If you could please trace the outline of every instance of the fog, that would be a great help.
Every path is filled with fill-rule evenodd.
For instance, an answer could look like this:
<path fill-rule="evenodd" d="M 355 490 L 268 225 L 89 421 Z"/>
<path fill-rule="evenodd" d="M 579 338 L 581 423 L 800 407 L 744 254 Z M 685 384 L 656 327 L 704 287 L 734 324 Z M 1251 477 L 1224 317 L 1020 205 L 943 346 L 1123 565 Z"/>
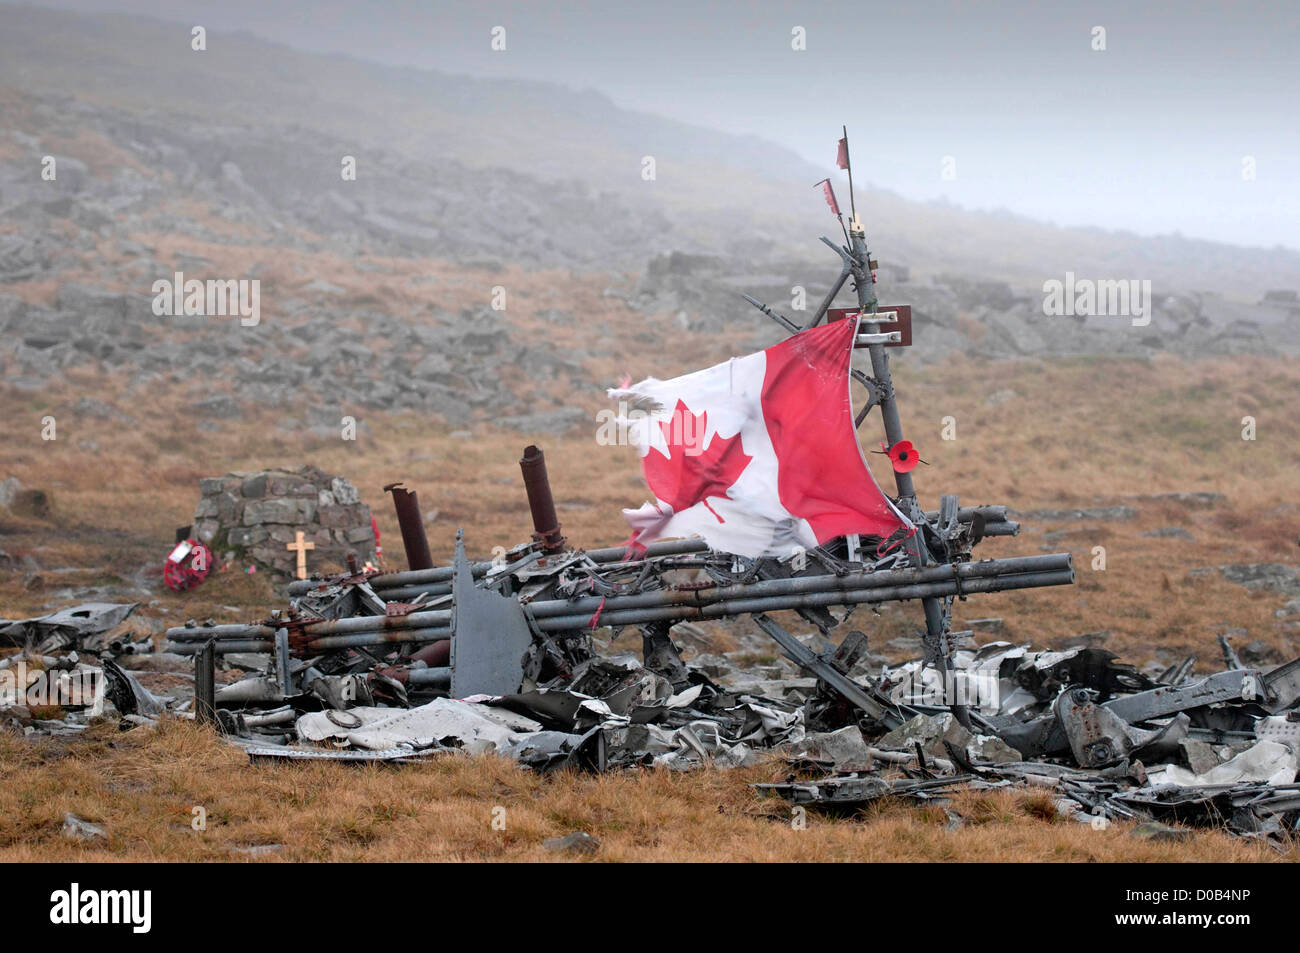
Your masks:
<path fill-rule="evenodd" d="M 337 0 L 275 4 L 233 0 L 215 6 L 195 0 L 67 0 L 42 6 L 151 15 L 223 31 L 242 31 L 306 51 L 341 52 L 361 59 L 476 76 L 545 80 L 608 93 L 619 105 L 730 132 L 756 134 L 788 147 L 818 166 L 829 166 L 841 123 L 851 130 L 859 179 L 919 200 L 944 200 L 972 209 L 1001 209 L 1053 223 L 1205 238 L 1241 244 L 1300 248 L 1300 132 L 1294 109 L 1300 17 L 1294 5 L 1278 3 L 1190 4 L 1058 3 L 715 3 L 668 0 L 642 5 L 614 3 L 348 3 Z M 505 27 L 505 51 L 491 49 L 491 30 Z M 807 49 L 794 50 L 796 27 L 803 27 Z"/>

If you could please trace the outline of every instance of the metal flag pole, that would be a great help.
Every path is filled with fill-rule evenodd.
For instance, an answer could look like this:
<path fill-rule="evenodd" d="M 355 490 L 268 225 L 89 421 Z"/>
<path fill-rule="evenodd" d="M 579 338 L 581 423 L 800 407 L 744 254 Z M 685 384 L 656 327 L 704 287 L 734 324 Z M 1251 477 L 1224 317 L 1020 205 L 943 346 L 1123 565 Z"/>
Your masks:
<path fill-rule="evenodd" d="M 882 342 L 867 345 L 872 367 L 875 402 L 879 405 L 888 446 L 892 447 L 904 439 L 889 364 L 889 357 Z M 874 275 L 862 225 L 855 213 L 850 225 L 851 245 L 849 256 L 862 321 L 874 323 L 878 308 Z M 922 600 L 926 623 L 926 656 L 943 674 L 945 689 L 953 688 L 951 651 L 948 644 L 950 617 L 942 599 L 928 596 Z M 904 541 L 914 566 L 920 568 L 935 563 L 920 528 L 928 521 L 917 502 L 911 473 L 894 468 L 899 507 L 916 527 L 915 532 Z M 954 702 L 951 710 L 962 725 L 969 727 L 969 715 L 965 707 Z M 847 136 L 844 141 L 847 158 Z"/>
<path fill-rule="evenodd" d="M 852 277 L 858 300 L 859 320 L 875 329 L 882 323 L 875 289 L 876 275 L 865 238 L 865 230 L 856 214 L 846 125 L 841 127 L 843 132 L 836 164 L 849 173 L 852 219 L 848 228 L 848 244 L 842 248 L 823 236 L 821 240 L 841 258 L 841 271 L 807 327 L 814 327 L 830 315 L 830 306 L 848 278 Z M 857 344 L 868 349 L 874 376 L 870 377 L 850 366 L 850 374 L 867 388 L 870 396 L 854 423 L 859 428 L 872 406 L 879 405 L 888 446 L 892 448 L 904 440 L 884 339 L 893 335 L 867 333 Z M 927 659 L 942 673 L 945 689 L 953 691 L 952 713 L 968 729 L 971 723 L 967 706 L 957 703 L 950 646 L 950 613 L 944 597 L 927 593 L 922 600 L 926 623 L 925 643 Z M 918 569 L 940 565 L 925 541 L 924 530 L 931 522 L 918 504 L 911 473 L 894 468 L 898 507 L 915 527 L 912 535 L 905 538 L 903 545 L 913 566 Z M 746 300 L 780 323 L 791 334 L 803 329 L 746 294 Z M 944 496 L 940 512 L 957 507 L 957 498 Z M 906 333 L 910 343 L 910 315 Z M 833 211 L 837 208 L 828 195 L 828 201 Z"/>

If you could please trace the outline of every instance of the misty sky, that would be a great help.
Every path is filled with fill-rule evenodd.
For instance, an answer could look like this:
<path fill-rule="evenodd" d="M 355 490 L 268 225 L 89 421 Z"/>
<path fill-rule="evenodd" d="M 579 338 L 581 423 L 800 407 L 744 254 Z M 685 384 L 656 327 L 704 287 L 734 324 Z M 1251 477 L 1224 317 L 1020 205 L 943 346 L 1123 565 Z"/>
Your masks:
<path fill-rule="evenodd" d="M 222 31 L 240 31 L 309 51 L 346 53 L 365 60 L 482 76 L 541 79 L 604 92 L 621 105 L 724 130 L 766 136 L 831 171 L 839 126 L 847 123 L 854 145 L 855 177 L 920 200 L 942 198 L 970 208 L 1000 209 L 1065 225 L 1094 225 L 1148 234 L 1174 232 L 1240 244 L 1300 246 L 1300 3 L 1170 3 L 1053 2 L 955 3 L 719 2 L 663 0 L 647 3 L 476 2 L 472 3 L 225 0 L 59 0 L 41 5 L 71 9 L 147 14 Z M 506 27 L 507 52 L 490 50 L 490 29 Z M 794 26 L 806 28 L 807 51 L 790 48 Z M 1091 49 L 1094 26 L 1106 28 L 1106 51 Z M 955 180 L 940 176 L 945 156 L 955 159 Z M 1254 157 L 1256 179 L 1243 179 L 1243 157 Z"/>

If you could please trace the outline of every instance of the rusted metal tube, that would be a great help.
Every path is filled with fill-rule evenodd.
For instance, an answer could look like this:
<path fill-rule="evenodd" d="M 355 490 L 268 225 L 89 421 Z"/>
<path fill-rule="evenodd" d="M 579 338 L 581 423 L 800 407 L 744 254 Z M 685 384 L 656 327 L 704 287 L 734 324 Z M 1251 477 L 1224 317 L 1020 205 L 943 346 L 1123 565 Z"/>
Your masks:
<path fill-rule="evenodd" d="M 194 711 L 197 721 L 204 723 L 216 723 L 215 690 L 215 670 L 216 640 L 210 639 L 200 646 L 195 658 L 195 680 Z"/>
<path fill-rule="evenodd" d="M 391 493 L 393 500 L 406 554 L 409 570 L 425 570 L 433 568 L 433 562 L 426 535 L 416 492 L 407 490 L 399 482 L 386 485 L 383 491 Z"/>
<path fill-rule="evenodd" d="M 404 616 L 358 616 L 312 623 L 303 626 L 303 633 L 314 638 L 328 635 L 385 630 L 398 630 L 445 626 L 450 624 L 454 611 L 450 609 L 411 612 Z"/>
<path fill-rule="evenodd" d="M 978 578 L 960 582 L 953 580 L 904 586 L 876 588 L 845 592 L 815 592 L 717 602 L 702 606 L 679 605 L 608 611 L 600 613 L 597 625 L 625 625 L 664 620 L 685 621 L 702 621 L 744 614 L 833 605 L 852 605 L 877 602 L 938 598 L 963 593 L 991 592 L 1071 584 L 1074 578 L 1073 569 L 1013 574 Z M 538 628 L 544 631 L 563 631 L 590 628 L 591 615 L 575 614 L 535 620 Z"/>
<path fill-rule="evenodd" d="M 1007 520 L 1007 507 L 1003 505 L 989 505 L 974 507 L 963 507 L 959 509 L 957 518 L 959 523 L 969 523 L 977 515 L 981 516 L 989 523 L 1001 522 Z M 935 510 L 923 513 L 928 521 L 933 522 L 938 519 L 939 511 Z"/>
<path fill-rule="evenodd" d="M 434 599 L 451 594 L 452 588 L 450 583 L 437 583 L 433 584 L 400 586 L 374 590 L 377 596 L 386 602 L 399 601 L 403 602 L 412 600 L 422 595 L 429 599 Z"/>
<path fill-rule="evenodd" d="M 404 616 L 358 616 L 308 623 L 301 630 L 310 637 L 383 630 L 404 630 L 448 625 L 452 617 L 452 609 L 409 613 Z M 253 639 L 264 637 L 269 643 L 275 631 L 264 626 L 220 626 L 168 629 L 164 636 L 176 642 L 196 642 L 211 637 Z"/>
<path fill-rule="evenodd" d="M 268 653 L 274 650 L 274 643 L 270 640 L 226 638 L 213 640 L 214 650 L 216 654 L 220 655 L 232 653 Z M 165 645 L 165 651 L 184 656 L 198 655 L 204 649 L 204 643 L 194 642 L 170 642 Z"/>
<path fill-rule="evenodd" d="M 715 587 L 699 590 L 662 590 L 625 596 L 611 596 L 604 600 L 606 612 L 676 604 L 699 605 L 725 601 L 787 597 L 810 593 L 852 592 L 864 589 L 880 589 L 930 582 L 971 579 L 1038 571 L 1065 570 L 1071 567 L 1071 554 L 1059 554 L 986 560 L 970 563 L 869 573 L 857 572 L 838 577 L 831 574 L 756 581 L 745 586 Z M 335 634 L 450 624 L 453 612 L 450 608 L 414 612 L 401 617 L 369 616 L 310 623 L 303 627 L 304 634 L 315 637 Z M 600 598 L 590 597 L 578 600 L 545 600 L 532 603 L 528 606 L 535 618 L 594 612 L 602 602 Z"/>
<path fill-rule="evenodd" d="M 317 652 L 394 643 L 423 643 L 450 639 L 452 634 L 450 627 L 428 627 L 421 628 L 329 635 L 311 639 L 305 646 L 307 652 Z"/>
<path fill-rule="evenodd" d="M 415 668 L 401 670 L 394 675 L 398 680 L 410 685 L 449 689 L 451 678 L 451 668 L 443 666 L 439 667 Z"/>
<path fill-rule="evenodd" d="M 450 660 L 450 640 L 445 640 L 428 644 L 411 654 L 411 660 L 423 662 L 430 667 L 444 667 L 448 665 Z"/>
<path fill-rule="evenodd" d="M 218 625 L 198 626 L 191 625 L 170 628 L 164 633 L 166 638 L 173 641 L 200 642 L 209 638 L 224 639 L 236 638 L 255 639 L 271 639 L 276 631 L 274 627 L 257 624 L 222 624 Z"/>
<path fill-rule="evenodd" d="M 534 528 L 533 538 L 541 543 L 543 552 L 553 554 L 563 550 L 565 542 L 558 519 L 550 486 L 543 452 L 538 446 L 531 445 L 526 447 L 520 463 Z"/>
<path fill-rule="evenodd" d="M 321 636 L 305 643 L 299 655 L 318 653 L 344 649 L 399 643 L 425 643 L 451 639 L 451 628 L 426 627 L 422 628 L 390 630 Z M 270 652 L 274 650 L 274 642 L 270 640 L 228 639 L 215 641 L 215 650 L 217 654 L 249 652 Z M 182 655 L 194 655 L 202 649 L 201 643 L 179 642 L 169 646 L 169 651 Z"/>
<path fill-rule="evenodd" d="M 988 523 L 985 525 L 983 535 L 986 537 L 1009 536 L 1016 536 L 1019 534 L 1020 524 L 1014 521 L 1003 520 L 998 522 Z"/>

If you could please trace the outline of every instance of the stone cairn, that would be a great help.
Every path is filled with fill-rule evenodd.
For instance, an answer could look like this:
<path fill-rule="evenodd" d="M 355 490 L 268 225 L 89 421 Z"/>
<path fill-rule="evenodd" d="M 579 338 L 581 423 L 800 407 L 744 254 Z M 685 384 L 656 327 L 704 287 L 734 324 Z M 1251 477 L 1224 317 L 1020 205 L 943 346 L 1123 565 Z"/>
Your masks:
<path fill-rule="evenodd" d="M 376 557 L 370 507 L 360 501 L 358 490 L 346 479 L 328 474 L 308 464 L 296 468 L 234 473 L 199 480 L 202 496 L 195 511 L 192 530 L 193 537 L 209 545 L 219 560 L 242 559 L 286 575 L 293 575 L 297 565 L 297 551 L 286 548 L 302 532 L 304 541 L 315 545 L 307 554 L 308 573 L 345 569 L 349 552 L 356 554 L 359 564 Z"/>

